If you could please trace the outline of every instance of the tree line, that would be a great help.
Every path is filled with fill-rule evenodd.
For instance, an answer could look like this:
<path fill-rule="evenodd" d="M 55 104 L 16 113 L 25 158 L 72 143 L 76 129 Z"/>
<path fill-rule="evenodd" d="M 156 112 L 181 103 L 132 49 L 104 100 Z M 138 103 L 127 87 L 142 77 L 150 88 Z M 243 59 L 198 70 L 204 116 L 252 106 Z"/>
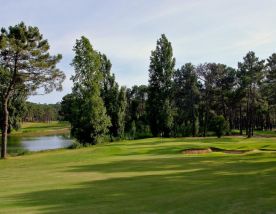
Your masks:
<path fill-rule="evenodd" d="M 9 116 L 8 128 L 7 133 L 11 133 L 12 130 L 18 130 L 23 122 L 44 122 L 59 121 L 63 120 L 63 118 L 60 114 L 60 103 L 52 104 L 42 104 L 29 102 L 21 98 L 15 98 L 17 99 L 12 99 L 8 106 Z M 2 121 L 2 115 L 0 115 L 0 121 Z"/>
<path fill-rule="evenodd" d="M 22 116 L 22 122 L 47 122 L 63 120 L 63 119 L 60 114 L 60 103 L 52 104 L 42 104 L 38 103 L 26 102 L 25 106 L 25 110 Z"/>
<path fill-rule="evenodd" d="M 239 129 L 241 136 L 244 130 L 248 137 L 252 136 L 255 129 L 262 130 L 272 130 L 273 125 L 275 125 L 276 67 L 276 54 L 272 54 L 267 60 L 261 60 L 251 51 L 247 53 L 236 69 L 220 63 L 204 63 L 196 66 L 190 63 L 188 63 L 175 70 L 175 58 L 173 57 L 172 46 L 164 34 L 158 41 L 156 48 L 151 54 L 149 71 L 150 75 L 148 90 L 148 102 L 149 120 L 152 132 L 156 136 L 162 133 L 166 136 L 194 136 L 198 135 L 202 136 L 206 136 L 208 131 L 213 131 L 220 135 L 233 129 Z"/>
<path fill-rule="evenodd" d="M 261 60 L 251 51 L 247 53 L 236 69 L 220 63 L 204 63 L 196 66 L 191 63 L 187 63 L 179 68 L 175 69 L 175 60 L 172 45 L 164 34 L 157 40 L 156 49 L 151 52 L 149 70 L 149 84 L 130 88 L 120 87 L 115 80 L 115 76 L 111 72 L 111 62 L 105 55 L 93 49 L 89 40 L 85 36 L 77 41 L 74 49 L 75 55 L 72 65 L 75 70 L 75 74 L 72 78 L 74 85 L 72 93 L 65 96 L 61 103 L 61 111 L 72 125 L 72 134 L 82 143 L 98 143 L 107 133 L 112 141 L 115 138 L 147 136 L 206 136 L 213 132 L 219 137 L 225 134 L 231 134 L 231 130 L 237 129 L 241 135 L 246 134 L 248 138 L 254 134 L 254 130 L 272 130 L 276 120 L 276 54 L 272 54 L 267 60 Z"/>

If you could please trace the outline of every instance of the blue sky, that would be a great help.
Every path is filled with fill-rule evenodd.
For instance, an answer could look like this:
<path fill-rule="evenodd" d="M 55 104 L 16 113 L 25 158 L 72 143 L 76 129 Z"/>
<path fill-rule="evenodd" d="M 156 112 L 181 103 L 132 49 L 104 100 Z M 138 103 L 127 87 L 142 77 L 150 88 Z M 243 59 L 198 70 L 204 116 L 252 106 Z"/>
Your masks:
<path fill-rule="evenodd" d="M 54 103 L 60 101 L 64 95 L 71 91 L 72 84 L 70 80 L 73 70 L 70 64 L 73 57 L 72 48 L 76 39 L 83 35 L 89 38 L 95 49 L 100 51 L 108 56 L 113 64 L 112 71 L 120 85 L 125 85 L 129 87 L 135 84 L 147 84 L 148 78 L 148 69 L 150 53 L 155 47 L 156 41 L 164 32 L 172 43 L 176 60 L 176 68 L 189 61 L 195 64 L 207 62 L 219 62 L 235 67 L 242 58 L 249 50 L 253 50 L 261 58 L 266 58 L 276 51 L 276 29 L 275 25 L 276 15 L 276 0 L 270 0 L 163 0 L 96 0 L 47 0 L 43 1 L 31 0 L 0 0 L 0 27 L 7 27 L 23 21 L 28 25 L 37 26 L 50 44 L 52 54 L 61 53 L 64 57 L 58 67 L 64 71 L 67 77 L 64 83 L 62 92 L 53 92 L 47 95 L 30 97 L 29 101 L 44 103 Z"/>

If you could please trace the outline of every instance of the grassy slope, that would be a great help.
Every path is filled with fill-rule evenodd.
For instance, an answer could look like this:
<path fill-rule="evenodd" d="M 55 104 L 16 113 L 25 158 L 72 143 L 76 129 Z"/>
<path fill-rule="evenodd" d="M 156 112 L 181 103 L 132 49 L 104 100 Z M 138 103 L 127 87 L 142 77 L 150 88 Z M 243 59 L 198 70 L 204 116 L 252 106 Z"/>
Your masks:
<path fill-rule="evenodd" d="M 65 122 L 53 121 L 49 123 L 37 122 L 29 122 L 23 123 L 21 129 L 19 129 L 18 131 L 14 131 L 10 134 L 13 136 L 31 136 L 52 134 L 60 134 L 64 133 L 69 132 L 70 124 L 67 122 Z"/>
<path fill-rule="evenodd" d="M 200 139 L 183 138 L 179 139 L 150 139 L 120 142 L 75 150 L 61 150 L 45 152 L 11 158 L 0 162 L 0 213 L 276 213 L 276 152 L 251 152 L 244 155 L 216 153 L 197 155 L 184 155 L 180 153 L 181 149 L 215 146 L 220 148 L 237 149 L 250 149 L 263 148 L 276 150 L 276 138 L 264 138 L 246 139 L 237 137 L 218 139 L 214 138 Z"/>

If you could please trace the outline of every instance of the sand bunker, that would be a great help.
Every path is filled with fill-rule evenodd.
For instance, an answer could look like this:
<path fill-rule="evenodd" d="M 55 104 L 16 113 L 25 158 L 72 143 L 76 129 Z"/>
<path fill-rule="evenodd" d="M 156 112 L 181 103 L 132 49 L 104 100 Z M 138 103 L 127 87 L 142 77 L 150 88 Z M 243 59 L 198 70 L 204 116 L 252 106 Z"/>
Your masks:
<path fill-rule="evenodd" d="M 241 154 L 251 151 L 249 150 L 226 150 L 218 148 L 212 147 L 211 148 L 203 149 L 196 149 L 198 148 L 192 149 L 186 149 L 181 151 L 182 154 L 204 154 L 214 152 L 221 152 L 229 154 Z"/>
<path fill-rule="evenodd" d="M 187 149 L 182 151 L 183 154 L 204 154 L 212 152 L 213 151 L 209 148 L 207 149 Z"/>

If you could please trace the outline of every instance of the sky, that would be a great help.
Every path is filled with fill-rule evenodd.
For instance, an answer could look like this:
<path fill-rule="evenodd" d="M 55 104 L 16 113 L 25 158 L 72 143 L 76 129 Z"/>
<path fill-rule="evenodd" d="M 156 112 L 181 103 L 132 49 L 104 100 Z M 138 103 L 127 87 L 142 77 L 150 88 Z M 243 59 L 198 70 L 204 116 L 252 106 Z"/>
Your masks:
<path fill-rule="evenodd" d="M 259 58 L 266 59 L 276 51 L 276 29 L 275 25 L 276 15 L 276 0 L 158 0 L 46 0 L 42 1 L 32 0 L 0 0 L 0 27 L 6 27 L 15 25 L 22 21 L 27 25 L 37 26 L 44 37 L 50 42 L 50 54 L 62 54 L 63 58 L 57 67 L 64 71 L 66 75 L 66 79 L 63 84 L 63 92 L 55 92 L 45 95 L 38 95 L 29 97 L 29 101 L 40 103 L 55 103 L 61 101 L 62 97 L 71 91 L 72 83 L 69 78 L 75 73 L 70 64 L 74 55 L 72 49 L 76 40 L 83 35 L 89 39 L 95 49 L 106 54 L 112 63 L 112 71 L 120 85 L 129 87 L 148 83 L 148 70 L 151 51 L 155 49 L 157 39 L 164 32 L 172 44 L 177 68 L 186 63 L 191 62 L 196 65 L 200 63 L 209 62 L 223 63 L 235 68 L 248 51 L 254 51 Z"/>

